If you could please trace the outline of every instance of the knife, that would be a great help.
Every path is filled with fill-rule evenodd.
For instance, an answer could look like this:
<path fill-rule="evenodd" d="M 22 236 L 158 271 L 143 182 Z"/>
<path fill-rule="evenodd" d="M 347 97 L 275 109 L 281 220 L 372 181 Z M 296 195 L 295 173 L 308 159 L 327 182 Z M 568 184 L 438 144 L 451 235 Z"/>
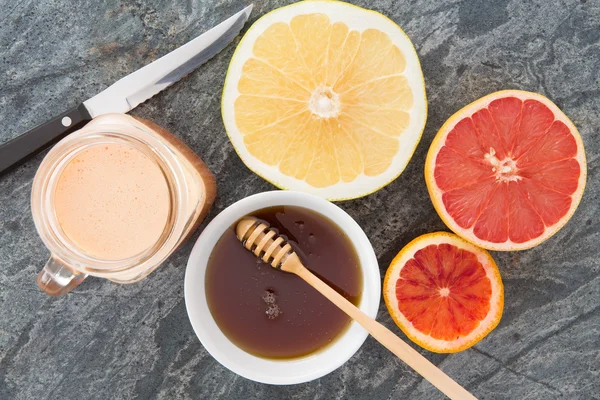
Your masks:
<path fill-rule="evenodd" d="M 221 51 L 238 35 L 250 15 L 253 4 L 244 9 L 203 34 L 149 64 L 119 80 L 103 91 L 72 109 L 0 146 L 0 174 L 61 139 L 68 134 L 80 128 L 96 116 L 108 113 L 126 113 L 187 75 Z"/>

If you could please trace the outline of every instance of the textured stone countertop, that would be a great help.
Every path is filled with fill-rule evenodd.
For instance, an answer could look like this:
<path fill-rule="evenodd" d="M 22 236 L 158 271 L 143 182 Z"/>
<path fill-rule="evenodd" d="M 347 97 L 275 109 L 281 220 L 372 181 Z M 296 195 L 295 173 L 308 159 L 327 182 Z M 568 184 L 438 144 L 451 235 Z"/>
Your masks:
<path fill-rule="evenodd" d="M 446 118 L 468 103 L 495 90 L 514 88 L 539 92 L 556 102 L 579 128 L 584 140 L 588 163 L 587 189 L 572 220 L 556 235 L 533 250 L 508 253 L 493 252 L 503 277 L 506 301 L 503 319 L 495 331 L 471 349 L 449 356 L 420 351 L 481 399 L 600 399 L 600 144 L 598 129 L 600 118 L 600 2 L 596 0 L 477 1 L 377 0 L 356 3 L 383 13 L 399 24 L 414 41 L 424 69 L 429 103 L 429 116 L 423 138 L 405 172 L 389 186 L 362 199 L 338 203 L 361 225 L 373 243 L 383 275 L 393 256 L 410 240 L 423 233 L 446 229 L 430 203 L 423 176 L 424 159 L 431 140 Z M 186 315 L 183 293 L 186 260 L 198 234 L 146 280 L 134 285 L 120 285 L 92 277 L 63 298 L 50 298 L 37 289 L 34 279 L 49 255 L 34 229 L 29 201 L 32 179 L 43 154 L 0 178 L 0 399 L 203 399 L 359 399 L 438 399 L 444 396 L 370 337 L 350 361 L 322 379 L 301 385 L 276 387 L 251 382 L 226 370 L 206 352 L 195 335 Z M 6 141 L 90 97 L 123 76 L 175 48 L 242 8 L 250 0 L 122 1 L 0 0 L 0 142 Z M 218 196 L 207 221 L 235 201 L 254 193 L 275 189 L 244 166 L 226 137 L 219 110 L 223 80 L 239 36 L 234 43 L 191 75 L 135 109 L 132 114 L 148 118 L 168 128 L 200 154 L 217 176 Z M 287 1 L 256 0 L 251 22 Z M 382 301 L 377 318 L 398 333 Z"/>

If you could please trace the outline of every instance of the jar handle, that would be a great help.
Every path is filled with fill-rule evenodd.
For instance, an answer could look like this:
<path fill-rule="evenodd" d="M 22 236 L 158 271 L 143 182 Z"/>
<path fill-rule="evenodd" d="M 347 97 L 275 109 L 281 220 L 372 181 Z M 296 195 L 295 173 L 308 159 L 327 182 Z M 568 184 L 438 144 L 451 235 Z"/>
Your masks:
<path fill-rule="evenodd" d="M 80 284 L 85 279 L 87 275 L 75 271 L 59 260 L 51 256 L 42 270 L 38 275 L 37 280 L 38 287 L 47 294 L 51 296 L 60 296 L 67 293 Z"/>

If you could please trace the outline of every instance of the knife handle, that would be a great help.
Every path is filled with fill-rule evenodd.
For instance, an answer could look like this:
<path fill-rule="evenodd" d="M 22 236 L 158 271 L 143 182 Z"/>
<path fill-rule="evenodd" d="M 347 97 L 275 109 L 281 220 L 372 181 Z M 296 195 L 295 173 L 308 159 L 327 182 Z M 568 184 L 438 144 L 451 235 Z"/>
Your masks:
<path fill-rule="evenodd" d="M 12 168 L 56 142 L 68 134 L 80 128 L 92 119 L 88 111 L 84 105 L 80 105 L 33 129 L 1 145 L 0 146 L 0 175 Z"/>

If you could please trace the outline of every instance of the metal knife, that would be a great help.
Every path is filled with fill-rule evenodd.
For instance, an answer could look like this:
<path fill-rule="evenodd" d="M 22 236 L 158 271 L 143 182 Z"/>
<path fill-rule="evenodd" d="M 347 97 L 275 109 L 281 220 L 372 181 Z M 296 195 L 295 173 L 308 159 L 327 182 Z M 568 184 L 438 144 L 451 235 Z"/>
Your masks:
<path fill-rule="evenodd" d="M 251 5 L 244 9 L 203 34 L 151 63 L 119 80 L 103 91 L 74 108 L 0 146 L 0 174 L 54 143 L 68 134 L 78 129 L 97 116 L 108 113 L 126 113 L 190 73 L 225 48 L 239 33 L 250 15 L 253 6 Z"/>

